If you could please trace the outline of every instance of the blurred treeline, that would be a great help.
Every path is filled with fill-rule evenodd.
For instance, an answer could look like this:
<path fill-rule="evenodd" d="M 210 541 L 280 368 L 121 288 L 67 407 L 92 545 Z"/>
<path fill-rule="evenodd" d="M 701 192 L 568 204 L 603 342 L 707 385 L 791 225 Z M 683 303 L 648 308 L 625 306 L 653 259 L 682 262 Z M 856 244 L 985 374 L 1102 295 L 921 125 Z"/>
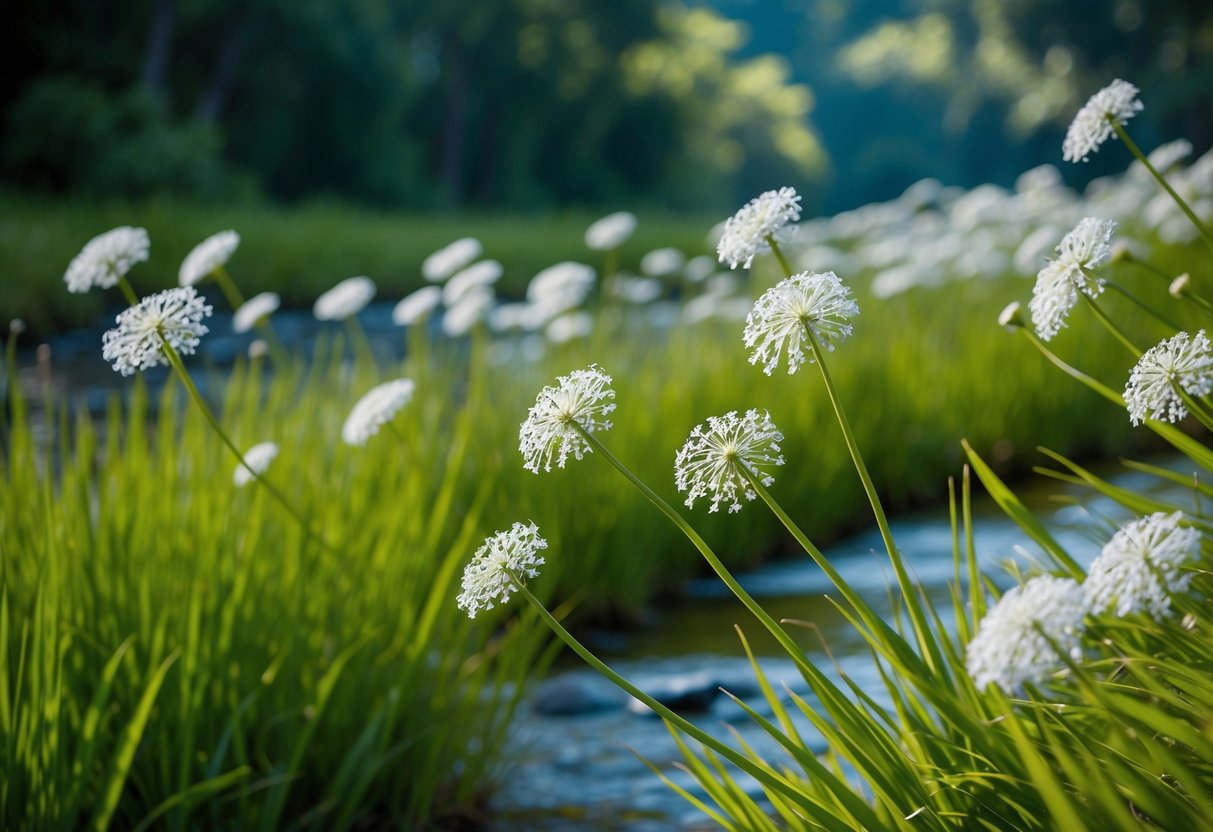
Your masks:
<path fill-rule="evenodd" d="M 688 4 L 654 0 L 20 0 L 7 4 L 1 43 L 8 68 L 0 79 L 4 131 L 0 161 L 9 188 L 104 197 L 270 198 L 285 201 L 323 197 L 396 208 L 654 206 L 716 210 L 771 186 L 792 182 L 807 194 L 808 208 L 836 210 L 891 196 L 926 174 L 963 185 L 1010 179 L 1052 153 L 1071 114 L 1092 91 L 1120 75 L 1144 87 L 1149 115 L 1143 143 L 1185 136 L 1202 148 L 1213 140 L 1213 2 L 1198 0 L 721 0 Z M 1073 176 L 1092 175 L 1109 163 L 1099 159 Z"/>

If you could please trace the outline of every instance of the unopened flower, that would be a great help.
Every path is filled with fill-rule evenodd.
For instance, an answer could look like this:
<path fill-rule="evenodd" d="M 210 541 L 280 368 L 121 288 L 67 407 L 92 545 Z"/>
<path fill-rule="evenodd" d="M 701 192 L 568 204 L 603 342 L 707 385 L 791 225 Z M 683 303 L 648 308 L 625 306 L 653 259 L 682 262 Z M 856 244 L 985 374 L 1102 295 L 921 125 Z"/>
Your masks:
<path fill-rule="evenodd" d="M 589 249 L 601 251 L 608 251 L 618 248 L 631 236 L 637 226 L 637 218 L 631 212 L 621 211 L 605 216 L 591 224 L 585 232 L 585 243 Z"/>
<path fill-rule="evenodd" d="M 263 319 L 267 318 L 280 308 L 281 300 L 277 293 L 265 292 L 252 297 L 239 307 L 233 315 L 232 324 L 233 331 L 237 333 L 247 333 Z"/>
<path fill-rule="evenodd" d="M 740 418 L 735 410 L 719 417 L 709 417 L 706 424 L 696 425 L 686 442 L 678 452 L 675 461 L 675 481 L 678 492 L 687 494 L 685 505 L 692 507 L 696 499 L 711 496 L 710 512 L 716 512 L 723 501 L 731 514 L 742 509 L 741 497 L 751 501 L 758 496 L 741 470 L 746 469 L 765 486 L 773 485 L 774 479 L 766 469 L 784 464 L 779 443 L 783 441 L 783 435 L 771 421 L 768 412 L 750 409 Z"/>
<path fill-rule="evenodd" d="M 750 364 L 763 364 L 764 372 L 769 376 L 779 364 L 785 353 L 789 374 L 794 373 L 803 362 L 813 363 L 812 355 L 806 352 L 806 329 L 811 331 L 820 346 L 830 351 L 853 332 L 849 320 L 860 312 L 850 295 L 850 291 L 832 271 L 824 273 L 804 272 L 783 280 L 760 297 L 747 317 L 743 338 L 745 346 L 751 350 Z"/>
<path fill-rule="evenodd" d="M 557 377 L 557 387 L 545 386 L 520 427 L 519 448 L 524 460 L 524 468 L 538 474 L 541 466 L 547 471 L 551 470 L 554 458 L 558 467 L 564 467 L 569 455 L 578 461 L 592 448 L 576 426 L 588 433 L 609 430 L 613 424 L 604 418 L 615 410 L 615 393 L 610 386 L 612 379 L 595 365 Z"/>
<path fill-rule="evenodd" d="M 1169 293 L 1172 297 L 1181 298 L 1189 293 L 1191 286 L 1191 279 L 1189 274 L 1185 272 L 1177 276 L 1169 285 Z"/>
<path fill-rule="evenodd" d="M 727 220 L 717 245 L 718 259 L 732 268 L 742 267 L 749 268 L 755 256 L 770 249 L 768 236 L 778 242 L 785 242 L 789 232 L 789 224 L 799 221 L 801 212 L 800 197 L 792 187 L 784 187 L 777 190 L 767 191 L 754 199 Z"/>
<path fill-rule="evenodd" d="M 1076 660 L 1081 658 L 1081 640 L 1085 610 L 1082 588 L 1075 580 L 1043 574 L 1009 590 L 984 617 L 967 649 L 966 667 L 977 688 L 983 690 L 995 683 L 1005 692 L 1017 692 L 1027 683 L 1040 683 L 1061 666 L 1062 656 L 1058 650 Z"/>
<path fill-rule="evenodd" d="M 497 282 L 503 274 L 503 267 L 501 263 L 495 260 L 482 260 L 463 269 L 451 277 L 441 290 L 444 304 L 449 307 L 453 306 L 470 290 L 479 287 L 487 287 Z"/>
<path fill-rule="evenodd" d="M 1090 154 L 1096 151 L 1110 137 L 1115 135 L 1113 123 L 1122 125 L 1144 108 L 1138 97 L 1138 87 L 1117 78 L 1109 85 L 1092 96 L 1075 117 L 1068 129 L 1063 145 L 1063 159 L 1072 162 L 1087 161 Z"/>
<path fill-rule="evenodd" d="M 1083 586 L 1088 611 L 1095 616 L 1110 611 L 1121 617 L 1143 610 L 1157 620 L 1169 614 L 1172 594 L 1186 591 L 1193 575 L 1183 567 L 1199 555 L 1200 533 L 1197 529 L 1179 526 L 1183 514 L 1159 512 L 1131 522 L 1120 528 L 1092 564 Z"/>
<path fill-rule="evenodd" d="M 424 286 L 404 298 L 394 307 L 392 315 L 393 323 L 399 326 L 408 326 L 428 315 L 442 302 L 442 289 L 437 286 Z"/>
<path fill-rule="evenodd" d="M 466 237 L 457 240 L 430 255 L 422 264 L 422 273 L 426 280 L 433 282 L 443 281 L 475 260 L 482 253 L 483 247 L 476 238 Z"/>
<path fill-rule="evenodd" d="M 505 603 L 516 589 L 516 582 L 539 576 L 537 567 L 544 564 L 544 559 L 538 553 L 548 547 L 547 541 L 539 535 L 537 526 L 533 522 L 526 525 L 515 522 L 508 531 L 499 531 L 485 540 L 484 544 L 474 553 L 472 560 L 465 569 L 462 580 L 462 591 L 457 598 L 458 607 L 465 610 L 470 618 L 474 618 L 478 611 L 492 609 L 496 602 Z"/>
<path fill-rule="evenodd" d="M 650 277 L 661 277 L 675 274 L 684 267 L 686 260 L 685 255 L 676 248 L 664 247 L 647 252 L 642 258 L 639 265 L 641 273 Z"/>
<path fill-rule="evenodd" d="M 208 329 L 201 321 L 212 314 L 213 308 L 191 287 L 178 287 L 149 296 L 116 316 L 117 327 L 106 332 L 103 337 L 103 358 L 112 364 L 115 370 L 125 376 L 169 362 L 164 350 L 165 343 L 182 355 L 192 354 Z"/>
<path fill-rule="evenodd" d="M 257 477 L 264 475 L 270 465 L 279 453 L 279 446 L 273 442 L 262 442 L 250 448 L 243 456 L 243 462 L 236 467 L 233 476 L 233 482 L 238 487 L 243 487 Z"/>
<path fill-rule="evenodd" d="M 111 288 L 137 263 L 146 261 L 149 256 L 149 238 L 145 229 L 126 226 L 121 226 L 101 234 L 89 241 L 70 263 L 64 277 L 69 292 L 78 293 L 86 292 L 93 287 Z"/>
<path fill-rule="evenodd" d="M 376 286 L 370 278 L 362 276 L 345 279 L 321 295 L 314 304 L 314 316 L 321 321 L 343 320 L 355 316 L 368 304 L 375 294 Z"/>
<path fill-rule="evenodd" d="M 1001 326 L 1011 328 L 1020 328 L 1024 326 L 1021 306 L 1018 301 L 1013 301 L 1003 309 L 998 318 L 998 322 Z"/>
<path fill-rule="evenodd" d="M 1132 370 L 1124 394 L 1124 398 L 1133 424 L 1138 425 L 1146 419 L 1175 422 L 1184 418 L 1188 412 L 1179 391 L 1195 397 L 1205 396 L 1213 390 L 1213 355 L 1210 351 L 1210 341 L 1201 329 L 1194 337 L 1183 331 L 1146 351 Z"/>
<path fill-rule="evenodd" d="M 355 404 L 344 423 L 342 430 L 343 441 L 349 446 L 363 446 L 411 400 L 415 387 L 415 382 L 407 378 L 400 378 L 380 384 L 367 393 Z"/>
<path fill-rule="evenodd" d="M 1093 299 L 1103 292 L 1105 281 L 1092 275 L 1093 270 L 1106 263 L 1111 255 L 1110 240 L 1118 225 L 1113 221 L 1089 217 L 1081 220 L 1077 226 L 1065 236 L 1057 247 L 1058 257 L 1048 263 L 1038 274 L 1029 308 L 1036 332 L 1044 340 L 1049 340 L 1067 325 L 1068 315 L 1076 302 L 1080 291 Z"/>
<path fill-rule="evenodd" d="M 224 266 L 238 247 L 240 240 L 239 234 L 233 230 L 225 230 L 208 237 L 192 249 L 181 264 L 178 277 L 179 285 L 183 287 L 195 285 L 210 275 L 217 269 Z"/>

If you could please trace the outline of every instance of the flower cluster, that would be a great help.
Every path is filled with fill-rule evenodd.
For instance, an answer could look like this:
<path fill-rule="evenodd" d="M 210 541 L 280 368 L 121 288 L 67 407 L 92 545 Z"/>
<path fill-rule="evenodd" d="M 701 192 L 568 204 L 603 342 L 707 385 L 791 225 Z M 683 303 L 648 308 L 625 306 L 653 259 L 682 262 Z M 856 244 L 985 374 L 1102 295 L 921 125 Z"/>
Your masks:
<path fill-rule="evenodd" d="M 342 432 L 343 441 L 349 446 L 364 446 L 372 436 L 376 435 L 382 426 L 392 420 L 398 411 L 409 402 L 415 389 L 415 382 L 407 378 L 400 378 L 380 384 L 368 392 L 355 404 L 343 425 Z"/>
<path fill-rule="evenodd" d="M 192 354 L 200 342 L 200 337 L 209 330 L 201 321 L 212 314 L 213 309 L 191 286 L 167 290 L 147 297 L 118 315 L 116 321 L 117 327 L 103 334 L 103 358 L 112 364 L 114 370 L 125 376 L 169 362 L 164 350 L 166 344 L 182 355 Z"/>
<path fill-rule="evenodd" d="M 752 200 L 727 221 L 717 245 L 717 251 L 720 262 L 728 264 L 731 268 L 750 267 L 755 256 L 770 249 L 769 237 L 777 242 L 785 242 L 789 233 L 789 224 L 799 221 L 801 212 L 800 197 L 792 187 L 783 187 L 778 190 L 767 191 Z"/>
<path fill-rule="evenodd" d="M 193 286 L 209 276 L 217 269 L 224 266 L 240 244 L 240 235 L 233 230 L 225 230 L 208 237 L 192 249 L 183 261 L 179 269 L 178 282 L 181 287 Z"/>
<path fill-rule="evenodd" d="M 516 581 L 539 576 L 537 567 L 544 564 L 544 558 L 537 553 L 549 547 L 547 541 L 539 535 L 538 528 L 533 522 L 527 525 L 515 522 L 509 530 L 496 532 L 475 552 L 462 577 L 462 591 L 457 597 L 457 607 L 465 610 L 470 618 L 475 618 L 478 611 L 492 609 L 497 601 L 504 604 L 516 589 Z"/>
<path fill-rule="evenodd" d="M 1188 412 L 1180 391 L 1192 396 L 1204 396 L 1213 391 L 1213 355 L 1210 350 L 1210 341 L 1201 329 L 1194 337 L 1184 331 L 1164 340 L 1144 354 L 1132 370 L 1124 394 L 1124 399 L 1133 424 L 1138 425 L 1147 419 L 1176 422 L 1184 418 Z"/>
<path fill-rule="evenodd" d="M 136 263 L 147 261 L 149 255 L 149 238 L 145 229 L 126 226 L 121 226 L 101 234 L 89 241 L 70 263 L 64 277 L 69 292 L 78 293 L 88 292 L 93 286 L 104 289 L 113 287 Z"/>
<path fill-rule="evenodd" d="M 316 318 L 321 321 L 336 321 L 350 318 L 358 314 L 370 301 L 375 296 L 376 286 L 370 278 L 363 276 L 356 276 L 342 281 L 321 295 L 315 302 L 313 311 Z"/>
<path fill-rule="evenodd" d="M 611 429 L 611 422 L 603 418 L 615 410 L 615 392 L 610 387 L 612 379 L 595 365 L 557 378 L 557 385 L 544 387 L 520 428 L 519 448 L 524 460 L 524 468 L 538 474 L 541 468 L 550 472 L 554 458 L 558 467 L 563 467 L 570 455 L 579 460 L 592 449 L 580 430 L 590 433 Z"/>
<path fill-rule="evenodd" d="M 457 240 L 428 256 L 422 265 L 422 273 L 426 280 L 433 282 L 442 282 L 477 259 L 483 251 L 482 245 L 476 238 L 466 237 Z"/>
<path fill-rule="evenodd" d="M 1083 219 L 1073 230 L 1066 234 L 1056 249 L 1058 257 L 1047 264 L 1038 274 L 1029 308 L 1037 334 L 1044 340 L 1049 340 L 1065 327 L 1067 318 L 1076 301 L 1079 290 L 1093 299 L 1103 292 L 1104 281 L 1093 276 L 1091 271 L 1107 262 L 1111 255 L 1110 240 L 1118 225 L 1113 221 L 1089 217 Z"/>
<path fill-rule="evenodd" d="M 591 224 L 585 232 L 585 245 L 592 250 L 603 251 L 614 250 L 624 243 L 633 233 L 637 224 L 637 218 L 631 212 L 621 211 L 605 216 Z"/>
<path fill-rule="evenodd" d="M 424 286 L 399 301 L 393 310 L 392 317 L 393 323 L 399 326 L 408 326 L 429 315 L 442 301 L 442 289 L 437 286 Z"/>
<path fill-rule="evenodd" d="M 279 452 L 278 444 L 266 441 L 255 445 L 243 454 L 243 462 L 236 467 L 233 476 L 233 482 L 238 487 L 243 487 L 256 478 L 264 475 Z"/>
<path fill-rule="evenodd" d="M 1179 526 L 1182 514 L 1159 512 L 1129 523 L 1119 529 L 1092 564 L 1083 585 L 1086 607 L 1094 616 L 1110 611 L 1121 617 L 1142 611 L 1159 620 L 1168 613 L 1171 605 L 1170 594 L 1185 591 L 1193 575 L 1183 567 L 1199 554 L 1200 532 L 1193 528 Z"/>
<path fill-rule="evenodd" d="M 1080 643 L 1085 612 L 1083 590 L 1075 580 L 1043 574 L 1009 590 L 985 616 L 967 649 L 966 666 L 978 689 L 983 690 L 994 683 L 1007 692 L 1020 691 L 1025 683 L 1038 683 L 1056 671 L 1062 662 L 1058 649 L 1075 660 L 1081 657 Z"/>
<path fill-rule="evenodd" d="M 1063 159 L 1070 162 L 1087 161 L 1091 153 L 1096 152 L 1107 139 L 1114 136 L 1113 124 L 1122 125 L 1143 109 L 1143 105 L 1138 98 L 1139 89 L 1132 84 L 1117 78 L 1110 84 L 1092 96 L 1074 118 L 1063 141 Z"/>
<path fill-rule="evenodd" d="M 232 324 L 233 331 L 237 333 L 246 333 L 253 329 L 259 322 L 268 317 L 278 310 L 281 304 L 280 296 L 273 292 L 263 292 L 249 299 L 238 308 L 233 315 Z"/>
<path fill-rule="evenodd" d="M 806 337 L 809 330 L 820 346 L 832 351 L 836 344 L 850 335 L 853 329 L 848 320 L 859 314 L 859 308 L 850 295 L 850 291 L 832 271 L 824 274 L 804 272 L 783 280 L 760 297 L 747 318 L 743 336 L 745 346 L 751 350 L 750 364 L 763 364 L 764 372 L 770 376 L 785 354 L 789 373 L 794 373 L 804 362 L 813 363 L 811 351 L 806 352 Z"/>
<path fill-rule="evenodd" d="M 753 501 L 757 495 L 743 471 L 747 471 L 765 486 L 772 485 L 775 479 L 763 468 L 784 465 L 779 443 L 783 441 L 783 435 L 771 421 L 768 412 L 750 409 L 740 418 L 735 410 L 719 417 L 709 417 L 706 423 L 695 426 L 686 442 L 678 452 L 675 461 L 675 483 L 679 492 L 687 494 L 685 505 L 692 507 L 696 499 L 711 496 L 710 512 L 716 512 L 723 501 L 731 514 L 742 509 L 741 497 Z"/>

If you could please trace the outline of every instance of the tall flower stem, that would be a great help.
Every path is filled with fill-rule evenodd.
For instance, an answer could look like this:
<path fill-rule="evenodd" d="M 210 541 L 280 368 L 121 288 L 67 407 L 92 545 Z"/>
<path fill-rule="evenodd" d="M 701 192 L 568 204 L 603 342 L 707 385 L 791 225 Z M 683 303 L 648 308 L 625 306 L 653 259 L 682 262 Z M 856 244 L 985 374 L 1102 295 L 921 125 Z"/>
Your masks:
<path fill-rule="evenodd" d="M 794 273 L 790 265 L 773 235 L 767 235 L 766 240 L 772 252 L 786 277 L 792 277 Z"/>
<path fill-rule="evenodd" d="M 939 647 L 931 633 L 928 620 L 917 591 L 911 581 L 895 542 L 879 497 L 855 438 L 844 408 L 824 360 L 824 352 L 807 321 L 803 325 L 814 361 L 818 367 L 850 455 L 869 501 L 900 589 L 904 598 L 917 641 L 931 670 L 938 671 L 947 666 Z M 768 236 L 767 241 L 788 278 L 792 277 L 792 272 L 777 242 L 772 236 Z"/>
<path fill-rule="evenodd" d="M 1141 300 L 1136 296 L 1116 283 L 1111 281 L 1106 281 L 1106 285 L 1126 298 L 1156 320 L 1169 328 L 1177 331 L 1183 328 L 1163 315 Z"/>
<path fill-rule="evenodd" d="M 1124 129 L 1115 119 L 1109 119 L 1110 123 L 1117 135 L 1134 156 L 1142 163 L 1156 180 L 1171 197 L 1192 222 L 1209 246 L 1213 249 L 1213 232 L 1200 220 L 1187 203 L 1172 187 L 1161 173 L 1157 170 Z"/>
<path fill-rule="evenodd" d="M 131 285 L 124 275 L 118 278 L 118 286 L 124 297 L 131 307 L 138 305 L 139 300 Z"/>
<path fill-rule="evenodd" d="M 757 765 L 750 759 L 696 726 L 634 685 L 599 659 L 563 627 L 560 623 L 522 583 L 515 580 L 514 585 L 550 629 L 587 664 L 620 688 L 643 703 L 671 725 L 714 751 L 767 787 L 773 789 L 800 806 L 810 808 L 803 794 L 792 784 L 766 768 Z"/>
<path fill-rule="evenodd" d="M 365 332 L 354 316 L 349 316 L 343 320 L 352 341 L 356 352 L 362 359 L 368 361 L 371 366 L 375 366 L 374 350 Z"/>
<path fill-rule="evenodd" d="M 216 434 L 236 457 L 239 463 L 245 466 L 259 483 L 299 524 L 308 536 L 316 538 L 323 547 L 332 551 L 331 547 L 323 537 L 313 529 L 302 513 L 292 504 L 281 491 L 260 473 L 246 463 L 242 452 L 223 429 L 200 393 L 177 351 L 167 341 L 161 332 L 162 347 L 163 352 L 185 387 L 190 397 L 202 413 L 205 419 Z"/>
<path fill-rule="evenodd" d="M 1115 324 L 1098 305 L 1094 300 L 1083 291 L 1078 294 L 1083 298 L 1098 320 L 1126 349 L 1136 359 L 1140 359 L 1142 352 L 1128 337 L 1123 334 Z"/>
<path fill-rule="evenodd" d="M 819 677 L 820 673 L 804 658 L 802 650 L 791 637 L 746 591 L 736 580 L 706 542 L 677 511 L 626 467 L 591 433 L 574 420 L 570 423 L 588 443 L 667 517 L 695 546 L 718 576 L 733 593 L 771 633 L 805 674 L 812 677 Z"/>
<path fill-rule="evenodd" d="M 211 273 L 232 310 L 234 311 L 244 304 L 245 299 L 228 272 L 223 265 L 216 267 Z"/>
<path fill-rule="evenodd" d="M 886 648 L 896 652 L 903 665 L 922 669 L 922 662 L 900 635 L 864 601 L 784 510 L 763 485 L 760 479 L 744 465 L 738 463 L 735 468 L 761 498 L 806 552 L 823 571 L 872 632 L 878 635 Z"/>

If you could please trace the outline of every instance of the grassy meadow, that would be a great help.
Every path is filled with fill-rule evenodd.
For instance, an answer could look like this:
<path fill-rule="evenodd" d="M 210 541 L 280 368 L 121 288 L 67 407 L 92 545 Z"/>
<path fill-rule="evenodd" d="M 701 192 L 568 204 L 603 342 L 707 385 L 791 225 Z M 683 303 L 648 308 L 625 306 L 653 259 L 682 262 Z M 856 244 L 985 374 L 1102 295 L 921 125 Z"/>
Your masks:
<path fill-rule="evenodd" d="M 592 615 L 634 613 L 701 567 L 689 542 L 597 459 L 537 477 L 521 469 L 517 429 L 539 389 L 557 375 L 595 362 L 614 376 L 619 405 L 603 443 L 673 504 L 673 454 L 696 423 L 725 411 L 765 408 L 787 437 L 774 493 L 819 542 L 864 523 L 865 499 L 815 373 L 769 378 L 747 363 L 735 313 L 659 326 L 639 308 L 610 303 L 597 309 L 593 333 L 522 359 L 521 337 L 477 329 L 469 339 L 428 339 L 416 328 L 400 366 L 380 366 L 334 333 L 322 337 L 312 361 L 243 360 L 216 384 L 219 421 L 240 448 L 273 439 L 282 449 L 266 476 L 313 526 L 309 534 L 259 486 L 233 486 L 234 459 L 174 381 L 153 402 L 141 378 L 97 423 L 65 401 L 35 402 L 51 430 L 34 439 L 28 402 L 14 389 L 5 415 L 0 552 L 0 822 L 7 828 L 452 828 L 477 821 L 484 797 L 509 768 L 506 729 L 526 684 L 551 655 L 543 630 L 518 606 L 470 621 L 453 604 L 463 566 L 484 537 L 522 517 L 543 526 L 551 547 L 534 591 L 576 622 Z M 893 508 L 942 500 L 963 462 L 962 437 L 1005 473 L 1031 464 L 1037 443 L 1080 458 L 1157 446 L 1119 410 L 1077 384 L 1058 383 L 1058 370 L 995 322 L 1006 302 L 1028 298 L 1032 276 L 1007 268 L 995 276 L 915 286 L 889 297 L 872 294 L 873 267 L 850 274 L 861 311 L 836 380 L 875 480 Z M 590 260 L 580 238 L 587 218 L 398 218 L 319 206 L 290 211 L 42 204 L 6 197 L 0 254 L 12 287 L 0 312 L 47 328 L 92 319 L 104 302 L 99 293 L 69 298 L 61 285 L 62 268 L 85 240 L 113 224 L 144 224 L 152 237 L 152 261 L 130 275 L 141 294 L 172 284 L 180 257 L 202 236 L 230 225 L 245 237 L 228 270 L 246 293 L 272 289 L 299 305 L 348 274 L 370 273 L 391 300 L 417 285 L 421 258 L 456 237 L 473 234 L 507 267 L 502 291 L 518 290 L 534 270 L 562 259 Z M 766 511 L 709 517 L 700 504 L 694 522 L 733 568 L 788 551 L 788 535 Z M 392 426 L 361 449 L 341 444 L 340 427 L 352 404 L 375 384 L 402 375 L 417 381 L 417 393 Z M 1077 366 L 1119 389 L 1134 361 L 1091 318 L 1079 314 L 1054 346 Z M 626 265 L 657 244 L 701 251 L 705 221 L 645 221 L 622 254 Z M 1143 344 L 1165 333 L 1124 299 L 1108 295 L 1107 307 Z M 1150 302 L 1166 302 L 1166 285 L 1123 262 L 1111 270 Z M 775 279 L 764 266 L 736 294 L 752 298 Z M 1161 246 L 1162 269 L 1186 254 L 1183 246 Z"/>

